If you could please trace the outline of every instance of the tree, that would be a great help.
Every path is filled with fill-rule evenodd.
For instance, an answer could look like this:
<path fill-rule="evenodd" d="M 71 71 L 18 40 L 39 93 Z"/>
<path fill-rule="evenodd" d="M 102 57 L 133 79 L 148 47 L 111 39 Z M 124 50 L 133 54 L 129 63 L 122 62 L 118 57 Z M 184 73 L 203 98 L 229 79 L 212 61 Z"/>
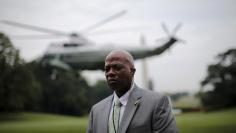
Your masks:
<path fill-rule="evenodd" d="M 27 111 L 37 111 L 55 113 L 62 114 L 79 115 L 83 115 L 88 113 L 91 106 L 107 96 L 113 92 L 107 87 L 107 86 L 105 81 L 98 81 L 95 86 L 89 86 L 86 81 L 79 73 L 72 70 L 68 71 L 60 69 L 58 69 L 48 65 L 43 65 L 35 61 L 26 63 L 20 58 L 18 50 L 14 48 L 8 37 L 1 33 L 0 34 L 0 112 Z"/>
<path fill-rule="evenodd" d="M 236 49 L 230 49 L 225 52 L 217 56 L 219 60 L 216 64 L 209 65 L 208 70 L 208 74 L 207 76 L 201 83 L 202 86 L 211 85 L 213 88 L 211 90 L 201 94 L 201 98 L 204 106 L 211 109 L 222 108 L 227 107 L 231 107 L 236 105 Z"/>
<path fill-rule="evenodd" d="M 113 93 L 113 92 L 108 86 L 106 81 L 104 80 L 98 80 L 94 86 L 93 85 L 89 93 L 89 100 L 90 106 L 91 106 L 102 100 Z"/>
<path fill-rule="evenodd" d="M 2 33 L 0 33 L 0 112 L 13 111 L 20 111 L 30 107 L 30 108 L 34 108 L 34 103 L 36 100 L 36 96 L 35 98 L 36 93 L 39 93 L 39 88 L 38 84 L 35 80 L 32 72 L 27 67 L 22 59 L 20 59 L 19 52 L 18 50 L 14 48 L 8 37 Z"/>

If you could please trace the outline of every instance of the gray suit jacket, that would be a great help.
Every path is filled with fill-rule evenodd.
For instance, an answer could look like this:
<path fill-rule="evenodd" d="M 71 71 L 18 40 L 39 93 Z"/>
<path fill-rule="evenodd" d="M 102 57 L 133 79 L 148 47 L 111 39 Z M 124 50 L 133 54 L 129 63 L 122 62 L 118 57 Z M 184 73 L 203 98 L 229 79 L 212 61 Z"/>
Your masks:
<path fill-rule="evenodd" d="M 145 90 L 138 88 L 135 84 L 134 88 L 130 94 L 129 99 L 124 112 L 118 131 L 118 133 L 176 133 L 178 132 L 173 114 L 171 108 L 169 100 L 167 96 L 157 93 Z M 89 118 L 89 122 L 87 130 L 87 133 L 108 133 L 108 125 L 109 113 L 112 105 L 113 95 L 112 95 L 101 101 L 92 107 Z"/>

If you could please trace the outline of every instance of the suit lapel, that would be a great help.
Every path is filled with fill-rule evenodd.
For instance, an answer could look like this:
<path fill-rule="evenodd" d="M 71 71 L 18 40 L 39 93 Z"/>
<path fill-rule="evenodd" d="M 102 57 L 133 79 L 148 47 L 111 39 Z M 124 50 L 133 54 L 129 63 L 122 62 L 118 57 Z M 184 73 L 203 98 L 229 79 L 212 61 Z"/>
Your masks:
<path fill-rule="evenodd" d="M 121 122 L 120 127 L 118 130 L 118 133 L 125 133 L 135 113 L 140 103 L 141 98 L 141 94 L 139 92 L 139 90 L 138 90 L 136 85 L 135 84 L 134 88 L 129 97 L 129 99 L 124 112 Z"/>
<path fill-rule="evenodd" d="M 110 111 L 112 103 L 113 97 L 113 95 L 111 95 L 111 97 L 110 95 L 106 101 L 106 105 L 105 103 L 103 109 L 101 113 L 102 117 L 103 120 L 101 120 L 101 124 L 103 124 L 102 127 L 104 127 L 104 133 L 108 133 L 108 124 Z M 105 122 L 102 122 L 103 121 Z"/>

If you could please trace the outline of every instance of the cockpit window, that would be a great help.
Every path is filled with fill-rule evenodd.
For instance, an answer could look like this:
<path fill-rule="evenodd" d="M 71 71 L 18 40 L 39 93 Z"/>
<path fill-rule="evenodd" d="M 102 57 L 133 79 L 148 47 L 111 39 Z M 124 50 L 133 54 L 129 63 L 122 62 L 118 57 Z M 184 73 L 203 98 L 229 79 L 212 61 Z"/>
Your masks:
<path fill-rule="evenodd" d="M 67 47 L 76 47 L 81 45 L 77 43 L 76 43 L 66 43 L 62 46 Z"/>

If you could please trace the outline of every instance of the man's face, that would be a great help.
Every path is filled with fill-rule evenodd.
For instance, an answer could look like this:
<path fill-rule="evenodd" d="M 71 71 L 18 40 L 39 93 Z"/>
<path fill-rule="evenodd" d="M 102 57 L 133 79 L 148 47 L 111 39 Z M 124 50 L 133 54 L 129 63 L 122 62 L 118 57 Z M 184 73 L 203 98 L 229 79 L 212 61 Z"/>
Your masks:
<path fill-rule="evenodd" d="M 107 81 L 109 87 L 117 92 L 124 93 L 130 89 L 132 80 L 133 78 L 134 73 L 131 68 L 130 63 L 127 62 L 124 57 L 120 56 L 113 55 L 108 57 L 107 58 L 105 62 L 105 74 Z"/>

